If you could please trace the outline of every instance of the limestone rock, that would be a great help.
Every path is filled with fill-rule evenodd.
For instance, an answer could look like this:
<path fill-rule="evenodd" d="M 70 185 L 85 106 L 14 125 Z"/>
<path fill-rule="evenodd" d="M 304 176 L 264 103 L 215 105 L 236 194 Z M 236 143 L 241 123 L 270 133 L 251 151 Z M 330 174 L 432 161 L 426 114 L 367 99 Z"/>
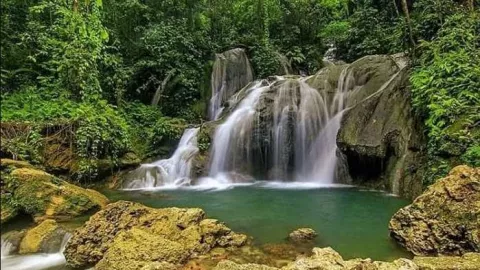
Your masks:
<path fill-rule="evenodd" d="M 234 262 L 228 260 L 224 260 L 220 262 L 219 262 L 215 268 L 213 269 L 216 270 L 279 270 L 279 268 L 272 267 L 264 265 L 256 264 L 238 264 Z"/>
<path fill-rule="evenodd" d="M 294 242 L 306 242 L 311 241 L 317 237 L 317 233 L 313 229 L 309 228 L 300 228 L 295 230 L 290 233 L 288 239 Z"/>
<path fill-rule="evenodd" d="M 396 63 L 391 56 L 367 56 L 354 62 L 343 71 L 344 81 L 344 87 L 348 94 L 347 109 L 343 115 L 340 129 L 337 136 L 337 144 L 345 158 L 353 183 L 387 190 L 405 197 L 413 198 L 419 195 L 422 189 L 422 161 L 424 157 L 423 147 L 425 143 L 421 121 L 413 114 L 408 86 L 408 69 L 401 63 Z"/>
<path fill-rule="evenodd" d="M 150 263 L 141 268 L 141 270 L 178 270 L 179 268 L 178 266 L 167 262 L 152 262 L 154 263 Z"/>
<path fill-rule="evenodd" d="M 299 258 L 285 267 L 281 270 L 347 270 L 355 269 L 388 270 L 418 270 L 416 264 L 411 261 L 406 259 L 402 259 L 391 262 L 381 262 L 373 261 L 370 259 L 356 259 L 345 261 L 343 259 L 337 252 L 330 248 L 314 248 L 312 251 L 313 255 L 309 257 Z"/>
<path fill-rule="evenodd" d="M 210 219 L 206 219 L 203 210 L 196 208 L 187 209 L 175 208 L 168 208 L 156 209 L 147 207 L 137 203 L 121 201 L 109 205 L 103 210 L 94 214 L 83 227 L 77 229 L 67 245 L 64 253 L 69 265 L 75 267 L 80 267 L 97 264 L 114 245 L 118 247 L 120 243 L 114 244 L 114 241 L 123 242 L 115 237 L 121 233 L 134 228 L 139 229 L 154 237 L 158 237 L 181 245 L 185 253 L 194 256 L 198 254 L 204 254 L 216 246 L 235 247 L 245 244 L 246 237 L 235 233 L 218 221 Z M 112 258 L 115 254 L 108 254 L 108 258 Z M 124 237 L 119 239 L 129 239 Z"/>
<path fill-rule="evenodd" d="M 413 261 L 418 265 L 420 270 L 476 270 L 480 269 L 480 253 L 467 253 L 460 257 L 453 257 L 449 256 L 439 257 L 415 257 Z"/>
<path fill-rule="evenodd" d="M 469 252 L 480 252 L 480 168 L 471 168 L 467 166 L 458 166 L 451 170 L 448 176 L 439 180 L 430 187 L 410 205 L 398 211 L 391 219 L 389 226 L 391 236 L 410 251 L 417 255 L 459 255 Z"/>
<path fill-rule="evenodd" d="M 58 225 L 56 221 L 48 219 L 37 226 L 27 231 L 20 243 L 19 250 L 19 254 L 36 253 L 54 253 L 59 251 L 62 243 L 63 238 L 66 233 L 66 231 Z"/>
<path fill-rule="evenodd" d="M 109 249 L 95 267 L 98 270 L 135 270 L 140 269 L 154 262 L 159 261 L 176 264 L 185 262 L 189 255 L 189 251 L 180 243 L 168 240 L 158 235 L 154 235 L 149 232 L 135 228 L 130 229 L 132 230 L 122 232 L 117 235 Z"/>
<path fill-rule="evenodd" d="M 82 188 L 59 179 L 41 170 L 28 168 L 20 168 L 12 171 L 8 179 L 8 190 L 12 195 L 13 199 L 17 202 L 21 210 L 32 215 L 40 220 L 45 218 L 62 219 L 81 215 L 93 209 L 99 209 L 103 207 L 108 203 L 108 199 L 103 195 L 96 191 Z"/>

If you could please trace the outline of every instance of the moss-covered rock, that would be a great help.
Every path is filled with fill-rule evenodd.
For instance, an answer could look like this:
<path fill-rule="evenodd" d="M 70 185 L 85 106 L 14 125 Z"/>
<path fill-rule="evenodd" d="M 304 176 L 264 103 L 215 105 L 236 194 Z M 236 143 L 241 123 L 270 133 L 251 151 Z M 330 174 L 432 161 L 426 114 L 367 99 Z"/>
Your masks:
<path fill-rule="evenodd" d="M 410 251 L 417 255 L 459 255 L 469 252 L 480 252 L 480 168 L 471 168 L 467 166 L 458 166 L 451 170 L 448 176 L 439 180 L 430 187 L 410 205 L 398 211 L 391 219 L 389 226 L 391 236 Z"/>
<path fill-rule="evenodd" d="M 36 253 L 51 253 L 58 252 L 60 248 L 63 238 L 66 233 L 66 231 L 62 228 L 53 220 L 47 219 L 41 223 L 37 226 L 27 231 L 20 243 L 19 250 L 19 254 Z"/>
<path fill-rule="evenodd" d="M 109 205 L 103 210 L 93 215 L 87 223 L 81 228 L 77 229 L 67 245 L 64 253 L 69 265 L 75 267 L 82 267 L 95 264 L 104 258 L 105 254 L 109 252 L 115 241 L 122 243 L 121 239 L 130 239 L 124 237 L 117 241 L 117 235 L 133 228 L 140 229 L 152 236 L 156 236 L 169 241 L 174 242 L 182 246 L 185 253 L 191 256 L 198 254 L 204 254 L 216 246 L 233 247 L 244 245 L 247 239 L 244 235 L 236 234 L 223 224 L 215 220 L 205 218 L 205 214 L 202 209 L 193 208 L 189 209 L 173 208 L 153 209 L 133 202 L 120 201 Z M 116 253 L 111 253 L 108 258 L 112 258 Z"/>
<path fill-rule="evenodd" d="M 0 159 L 0 167 L 5 168 L 5 167 L 20 168 L 34 168 L 34 166 L 27 162 L 23 161 L 14 160 L 10 159 Z"/>
<path fill-rule="evenodd" d="M 413 261 L 418 265 L 420 270 L 476 270 L 480 269 L 480 253 L 467 253 L 460 257 L 445 256 L 437 257 L 415 257 Z"/>
<path fill-rule="evenodd" d="M 95 267 L 98 270 L 137 270 L 149 265 L 153 267 L 150 263 L 163 261 L 172 264 L 184 263 L 190 254 L 190 250 L 186 249 L 182 244 L 167 239 L 158 235 L 154 235 L 149 232 L 136 228 L 130 230 L 124 231 L 117 235 L 109 249 Z"/>
<path fill-rule="evenodd" d="M 19 212 L 19 207 L 15 205 L 12 201 L 12 195 L 10 194 L 1 194 L 1 217 L 0 215 L 1 224 L 3 224 L 7 222 L 16 217 Z"/>
<path fill-rule="evenodd" d="M 8 201 L 6 211 L 19 211 L 30 214 L 39 221 L 46 218 L 60 219 L 73 217 L 81 215 L 91 210 L 103 208 L 108 202 L 108 198 L 96 191 L 82 188 L 59 179 L 39 169 L 29 168 L 24 167 L 12 171 L 5 180 L 6 191 L 9 195 L 2 195 L 2 201 Z M 2 207 L 2 222 L 4 216 Z M 5 214 L 5 220 L 9 215 Z M 16 208 L 12 210 L 12 205 Z"/>
<path fill-rule="evenodd" d="M 347 110 L 344 112 L 340 129 L 337 136 L 337 143 L 345 159 L 353 183 L 387 190 L 405 197 L 414 198 L 422 192 L 422 167 L 424 156 L 423 148 L 425 144 L 421 123 L 413 113 L 408 86 L 408 69 L 399 64 L 390 56 L 369 56 L 358 60 L 346 68 L 343 73 L 345 91 L 348 91 Z"/>

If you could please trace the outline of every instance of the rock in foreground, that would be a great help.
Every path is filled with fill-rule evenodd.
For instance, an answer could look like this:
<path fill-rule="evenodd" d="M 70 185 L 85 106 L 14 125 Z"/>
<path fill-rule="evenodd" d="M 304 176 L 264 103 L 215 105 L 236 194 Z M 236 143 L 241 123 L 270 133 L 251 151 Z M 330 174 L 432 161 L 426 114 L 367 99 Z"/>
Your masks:
<path fill-rule="evenodd" d="M 459 255 L 469 252 L 480 252 L 480 168 L 471 168 L 467 166 L 459 166 L 452 169 L 448 176 L 431 185 L 425 193 L 420 196 L 410 205 L 398 211 L 391 219 L 389 226 L 391 236 L 410 251 L 417 255 Z"/>
<path fill-rule="evenodd" d="M 380 270 L 417 270 L 418 268 L 416 264 L 410 260 L 404 259 L 400 259 L 393 262 L 381 262 L 373 261 L 370 259 L 356 259 L 345 261 L 343 259 L 337 252 L 330 248 L 313 248 L 313 256 L 300 258 L 282 268 L 268 267 L 270 266 L 255 264 L 240 264 L 230 261 L 221 261 L 215 268 L 215 270 L 273 270 L 277 269 L 288 270 L 348 270 L 357 269 Z"/>
<path fill-rule="evenodd" d="M 59 251 L 62 243 L 63 238 L 67 232 L 58 225 L 56 221 L 52 220 L 46 220 L 37 226 L 27 231 L 20 243 L 19 252 L 20 254 L 33 253 L 54 253 Z"/>
<path fill-rule="evenodd" d="M 175 264 L 182 263 L 187 259 L 192 258 L 199 254 L 205 254 L 213 248 L 218 246 L 225 247 L 236 247 L 244 245 L 247 240 L 247 236 L 235 233 L 223 224 L 214 219 L 205 219 L 205 214 L 203 210 L 196 208 L 187 209 L 173 208 L 154 209 L 133 202 L 120 201 L 109 205 L 103 210 L 93 215 L 87 223 L 81 228 L 77 229 L 67 245 L 64 253 L 68 264 L 73 267 L 84 267 L 98 264 L 97 269 L 136 269 L 149 266 L 153 262 L 162 261 Z"/>

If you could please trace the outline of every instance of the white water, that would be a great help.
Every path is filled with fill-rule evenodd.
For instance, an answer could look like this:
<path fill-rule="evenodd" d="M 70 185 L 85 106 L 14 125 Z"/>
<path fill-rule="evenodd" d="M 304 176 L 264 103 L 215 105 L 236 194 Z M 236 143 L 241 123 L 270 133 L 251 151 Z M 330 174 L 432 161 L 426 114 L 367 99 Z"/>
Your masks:
<path fill-rule="evenodd" d="M 265 86 L 265 82 L 255 84 L 248 89 L 246 97 L 234 109 L 223 124 L 218 126 L 214 135 L 209 177 L 209 184 L 215 186 L 214 179 L 218 180 L 218 184 L 222 184 L 235 182 L 224 176 L 232 173 L 249 175 L 260 160 L 269 167 L 267 174 L 269 179 L 282 182 L 292 178 L 299 182 L 309 182 L 318 185 L 327 186 L 334 183 L 337 160 L 336 153 L 336 136 L 338 132 L 350 85 L 351 75 L 346 67 L 340 75 L 337 89 L 333 95 L 324 92 L 320 93 L 306 83 L 304 78 L 296 79 L 285 79 L 280 77 L 274 82 Z M 262 110 L 268 110 L 270 105 L 271 122 L 267 125 L 272 129 L 267 131 L 268 147 L 260 152 L 252 153 L 253 146 L 263 143 L 257 140 L 265 140 L 265 136 L 261 137 L 264 127 L 259 126 Z"/>
<path fill-rule="evenodd" d="M 66 264 L 66 261 L 63 252 L 68 241 L 71 237 L 72 234 L 66 233 L 63 238 L 61 245 L 58 252 L 49 254 L 43 253 L 39 254 L 23 255 L 18 255 L 4 254 L 4 240 L 2 240 L 2 246 L 1 269 L 4 270 L 38 270 L 45 269 L 60 268 Z"/>
<path fill-rule="evenodd" d="M 144 164 L 129 174 L 125 185 L 125 189 L 150 189 L 160 187 L 166 187 L 175 188 L 181 186 L 189 185 L 191 181 L 191 175 L 192 161 L 199 150 L 197 146 L 197 136 L 200 128 L 192 128 L 185 130 L 177 148 L 171 158 L 159 160 L 149 164 Z"/>

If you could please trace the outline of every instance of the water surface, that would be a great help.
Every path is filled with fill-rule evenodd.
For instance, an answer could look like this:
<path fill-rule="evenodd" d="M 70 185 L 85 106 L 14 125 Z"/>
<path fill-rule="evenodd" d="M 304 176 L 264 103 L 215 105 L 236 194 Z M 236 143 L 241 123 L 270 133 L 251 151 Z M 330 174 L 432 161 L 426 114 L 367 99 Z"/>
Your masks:
<path fill-rule="evenodd" d="M 363 191 L 357 188 L 292 188 L 295 186 L 286 186 L 286 188 L 277 188 L 253 186 L 238 186 L 232 189 L 216 190 L 197 190 L 187 189 L 138 191 L 118 191 L 106 190 L 102 192 L 112 200 L 126 200 L 139 202 L 148 206 L 157 208 L 164 207 L 198 207 L 205 210 L 209 218 L 216 218 L 224 222 L 235 231 L 245 233 L 254 237 L 256 244 L 275 243 L 282 243 L 290 231 L 300 227 L 310 227 L 317 231 L 319 235 L 315 243 L 319 248 L 329 246 L 335 249 L 346 259 L 360 257 L 364 258 L 368 257 L 377 260 L 391 260 L 402 257 L 410 257 L 410 255 L 395 243 L 388 235 L 388 223 L 392 215 L 400 208 L 408 204 L 406 200 L 381 192 Z"/>

